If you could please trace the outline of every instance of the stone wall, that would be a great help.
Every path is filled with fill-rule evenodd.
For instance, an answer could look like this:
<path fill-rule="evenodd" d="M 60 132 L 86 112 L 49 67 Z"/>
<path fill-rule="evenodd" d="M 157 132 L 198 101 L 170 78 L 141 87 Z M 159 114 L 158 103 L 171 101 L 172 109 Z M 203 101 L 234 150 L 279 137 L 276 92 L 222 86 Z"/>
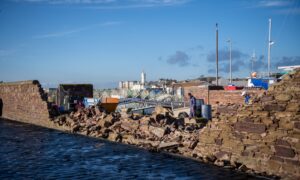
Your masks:
<path fill-rule="evenodd" d="M 300 179 L 300 69 L 297 73 L 286 75 L 283 81 L 270 87 L 268 91 L 261 95 L 257 96 L 253 99 L 251 105 L 243 105 L 242 107 L 234 106 L 220 106 L 214 114 L 214 118 L 199 134 L 199 142 L 193 153 L 201 157 L 217 158 L 216 163 L 239 163 L 244 165 L 243 168 L 248 168 L 260 173 L 264 172 L 269 175 L 273 174 L 288 179 Z"/>
<path fill-rule="evenodd" d="M 244 104 L 244 98 L 245 97 L 241 96 L 243 90 L 235 90 L 231 91 L 223 90 L 209 90 L 209 104 L 213 105 L 213 106 L 217 104 L 229 104 L 227 103 L 233 104 L 237 104 L 241 105 Z M 185 87 L 184 90 L 184 94 L 186 101 L 188 98 L 188 94 L 189 92 L 193 94 L 196 98 L 203 99 L 204 99 L 205 103 L 207 103 L 208 95 L 208 88 L 206 87 L 201 87 L 194 86 L 190 87 Z M 252 96 L 263 92 L 263 90 L 248 90 L 247 92 Z"/>
<path fill-rule="evenodd" d="M 0 101 L 2 101 L 2 118 L 4 118 L 37 125 L 52 128 L 54 124 L 50 121 L 49 116 L 47 97 L 38 81 L 24 81 L 8 83 L 0 83 Z"/>

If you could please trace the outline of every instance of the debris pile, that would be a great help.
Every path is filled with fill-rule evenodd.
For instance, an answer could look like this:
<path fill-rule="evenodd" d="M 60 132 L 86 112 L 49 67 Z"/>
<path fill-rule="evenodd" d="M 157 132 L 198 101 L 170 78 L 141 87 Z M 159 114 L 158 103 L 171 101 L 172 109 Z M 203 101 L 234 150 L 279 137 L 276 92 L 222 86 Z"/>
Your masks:
<path fill-rule="evenodd" d="M 141 116 L 132 114 L 126 116 L 116 112 L 110 114 L 100 111 L 98 107 L 93 106 L 89 108 L 83 108 L 69 114 L 58 117 L 52 121 L 59 126 L 65 126 L 71 129 L 71 133 L 77 133 L 90 136 L 104 138 L 113 141 L 136 145 L 140 147 L 146 148 L 152 151 L 158 151 L 163 150 L 174 153 L 184 154 L 188 153 L 195 148 L 198 142 L 198 133 L 201 128 L 205 126 L 207 120 L 203 119 L 180 119 L 172 117 L 172 112 L 162 107 L 156 107 L 155 112 L 150 116 Z"/>

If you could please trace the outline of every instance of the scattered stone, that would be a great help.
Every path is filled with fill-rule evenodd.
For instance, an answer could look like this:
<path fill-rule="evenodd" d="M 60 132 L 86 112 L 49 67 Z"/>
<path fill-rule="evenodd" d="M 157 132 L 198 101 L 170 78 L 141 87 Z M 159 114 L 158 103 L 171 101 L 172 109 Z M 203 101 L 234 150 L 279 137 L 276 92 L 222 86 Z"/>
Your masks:
<path fill-rule="evenodd" d="M 172 148 L 177 147 L 180 145 L 178 142 L 161 142 L 158 147 L 158 149 L 162 150 L 163 149 L 168 149 Z"/>

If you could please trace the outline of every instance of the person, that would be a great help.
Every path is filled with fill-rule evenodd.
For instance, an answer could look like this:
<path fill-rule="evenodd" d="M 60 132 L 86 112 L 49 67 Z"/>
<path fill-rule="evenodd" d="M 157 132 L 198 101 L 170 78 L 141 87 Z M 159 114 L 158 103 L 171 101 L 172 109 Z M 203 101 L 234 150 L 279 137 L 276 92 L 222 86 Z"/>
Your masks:
<path fill-rule="evenodd" d="M 245 100 L 245 104 L 249 104 L 250 96 L 248 92 L 244 91 L 242 92 L 242 96 L 244 96 Z"/>
<path fill-rule="evenodd" d="M 196 98 L 190 93 L 188 93 L 190 104 L 190 116 L 188 117 L 192 118 L 195 117 L 196 103 Z"/>

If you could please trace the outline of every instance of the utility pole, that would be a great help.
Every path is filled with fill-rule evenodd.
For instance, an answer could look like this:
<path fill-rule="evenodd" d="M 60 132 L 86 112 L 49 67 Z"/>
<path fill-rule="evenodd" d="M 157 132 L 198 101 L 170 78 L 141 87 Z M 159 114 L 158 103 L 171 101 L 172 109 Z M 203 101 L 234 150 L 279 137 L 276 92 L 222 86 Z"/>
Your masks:
<path fill-rule="evenodd" d="M 269 32 L 268 47 L 268 74 L 269 78 L 271 74 L 270 70 L 271 68 L 270 69 L 271 65 L 271 61 L 270 63 L 271 55 L 271 45 L 275 44 L 274 43 L 271 39 L 271 24 L 272 26 L 271 17 L 269 20 Z"/>
<path fill-rule="evenodd" d="M 230 80 L 230 84 L 232 84 L 232 43 L 230 38 L 227 42 L 229 43 L 229 66 Z"/>
<path fill-rule="evenodd" d="M 218 23 L 216 23 L 216 84 L 218 87 Z"/>

